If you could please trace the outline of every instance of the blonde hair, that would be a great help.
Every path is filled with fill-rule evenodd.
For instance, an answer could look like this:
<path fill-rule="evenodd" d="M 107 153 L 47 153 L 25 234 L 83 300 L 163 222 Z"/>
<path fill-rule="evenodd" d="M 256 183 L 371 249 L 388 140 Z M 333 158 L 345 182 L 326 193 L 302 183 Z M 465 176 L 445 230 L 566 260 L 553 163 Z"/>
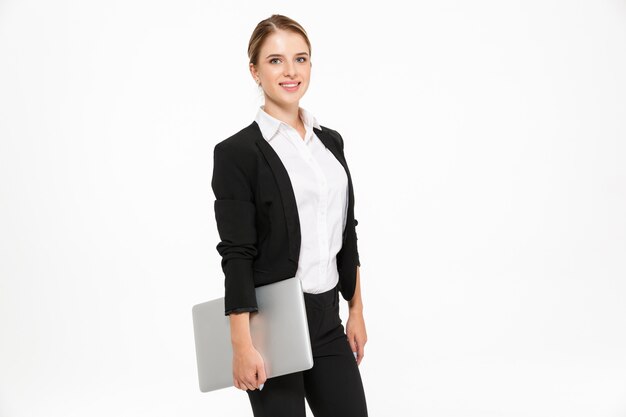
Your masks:
<path fill-rule="evenodd" d="M 248 50 L 249 64 L 257 65 L 260 52 L 263 43 L 267 37 L 278 30 L 284 30 L 299 34 L 303 37 L 309 49 L 309 57 L 311 54 L 311 45 L 307 34 L 304 28 L 299 23 L 288 17 L 278 14 L 273 14 L 272 16 L 258 23 L 251 36 L 249 43 Z"/>

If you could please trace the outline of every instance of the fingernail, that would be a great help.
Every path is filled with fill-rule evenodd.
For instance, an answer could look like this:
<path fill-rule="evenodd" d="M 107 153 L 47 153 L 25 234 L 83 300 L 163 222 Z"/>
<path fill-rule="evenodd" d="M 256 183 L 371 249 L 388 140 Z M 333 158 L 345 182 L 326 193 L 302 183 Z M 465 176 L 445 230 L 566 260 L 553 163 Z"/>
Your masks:
<path fill-rule="evenodd" d="M 264 386 L 264 384 L 260 384 L 259 389 L 262 390 Z"/>
<path fill-rule="evenodd" d="M 356 360 L 357 356 L 357 352 L 353 352 L 353 354 Z"/>

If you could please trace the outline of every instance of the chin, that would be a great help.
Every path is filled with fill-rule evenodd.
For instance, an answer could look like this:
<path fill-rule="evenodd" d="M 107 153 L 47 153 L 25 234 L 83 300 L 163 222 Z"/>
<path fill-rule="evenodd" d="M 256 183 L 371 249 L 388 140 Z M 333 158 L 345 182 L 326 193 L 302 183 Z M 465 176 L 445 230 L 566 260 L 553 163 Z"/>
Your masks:
<path fill-rule="evenodd" d="M 293 95 L 288 97 L 281 97 L 281 99 L 280 101 L 286 104 L 289 104 L 298 103 L 303 95 L 299 94 L 297 96 Z"/>

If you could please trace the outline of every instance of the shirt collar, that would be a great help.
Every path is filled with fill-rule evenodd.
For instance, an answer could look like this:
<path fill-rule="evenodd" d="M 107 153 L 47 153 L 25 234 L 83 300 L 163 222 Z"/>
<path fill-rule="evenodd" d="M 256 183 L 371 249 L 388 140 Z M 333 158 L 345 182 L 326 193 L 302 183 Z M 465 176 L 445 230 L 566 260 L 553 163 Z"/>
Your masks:
<path fill-rule="evenodd" d="M 264 111 L 264 104 L 258 108 L 258 110 L 255 119 L 261 131 L 263 136 L 268 142 L 273 139 L 280 129 L 293 129 L 291 126 L 275 118 Z M 306 141 L 310 140 L 313 134 L 313 127 L 321 130 L 321 127 L 317 120 L 312 113 L 301 107 L 299 107 L 299 113 L 305 126 L 306 132 Z"/>

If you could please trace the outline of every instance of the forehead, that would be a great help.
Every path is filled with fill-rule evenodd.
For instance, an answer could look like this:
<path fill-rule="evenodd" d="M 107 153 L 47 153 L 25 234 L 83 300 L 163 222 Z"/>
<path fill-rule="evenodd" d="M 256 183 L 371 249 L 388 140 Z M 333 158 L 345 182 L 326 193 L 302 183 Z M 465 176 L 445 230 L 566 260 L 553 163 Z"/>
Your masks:
<path fill-rule="evenodd" d="M 263 58 L 271 54 L 288 55 L 296 55 L 304 52 L 308 53 L 308 46 L 302 35 L 289 31 L 279 30 L 269 35 L 265 40 L 261 49 L 261 54 Z"/>

